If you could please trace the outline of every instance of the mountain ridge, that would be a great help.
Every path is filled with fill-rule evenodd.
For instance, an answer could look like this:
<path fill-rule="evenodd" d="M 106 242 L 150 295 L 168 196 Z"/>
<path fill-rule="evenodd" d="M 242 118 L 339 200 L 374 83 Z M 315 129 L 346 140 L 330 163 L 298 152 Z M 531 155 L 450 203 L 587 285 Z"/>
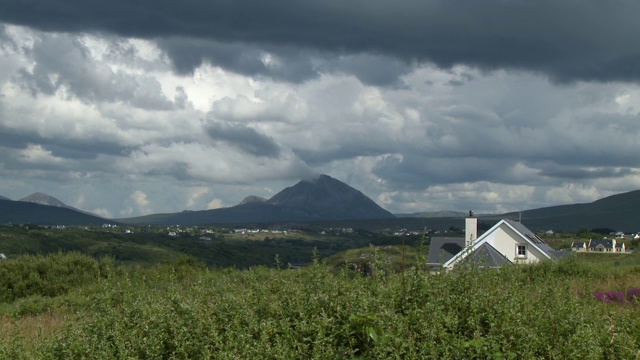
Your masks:
<path fill-rule="evenodd" d="M 60 207 L 0 198 L 0 223 L 31 223 L 47 225 L 81 225 L 109 223 L 193 225 L 253 223 L 267 223 L 356 220 L 362 224 L 377 219 L 388 225 L 419 222 L 426 227 L 457 224 L 465 213 L 444 211 L 425 213 L 420 217 L 407 217 L 397 218 L 357 190 L 326 175 L 309 180 L 304 180 L 283 190 L 269 199 L 249 195 L 239 204 L 226 208 L 149 215 L 131 218 L 110 220 L 69 207 Z M 489 224 L 504 218 L 520 220 L 532 230 L 547 230 L 575 232 L 580 229 L 611 228 L 626 232 L 639 232 L 640 228 L 636 223 L 640 215 L 640 189 L 604 197 L 589 203 L 568 204 L 490 215 L 476 215 L 481 223 Z M 445 217 L 436 217 L 436 213 Z M 423 217 L 428 214 L 434 217 Z"/>
<path fill-rule="evenodd" d="M 167 224 L 196 225 L 222 223 L 263 223 L 286 222 L 339 220 L 358 220 L 382 218 L 395 218 L 392 214 L 378 205 L 361 192 L 342 182 L 327 175 L 321 175 L 316 178 L 309 180 L 301 180 L 296 184 L 284 189 L 269 199 L 263 201 L 261 197 L 249 196 L 237 205 L 231 207 L 208 210 L 191 211 L 187 213 L 154 214 L 140 217 L 118 219 L 118 221 L 133 224 Z"/>

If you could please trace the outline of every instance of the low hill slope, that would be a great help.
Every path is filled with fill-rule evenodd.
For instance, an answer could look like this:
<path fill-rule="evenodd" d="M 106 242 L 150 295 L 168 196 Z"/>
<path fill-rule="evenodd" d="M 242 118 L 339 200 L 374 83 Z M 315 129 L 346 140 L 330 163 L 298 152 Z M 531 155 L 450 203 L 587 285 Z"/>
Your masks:
<path fill-rule="evenodd" d="M 544 230 L 558 230 L 574 232 L 582 228 L 590 229 L 607 227 L 628 233 L 640 231 L 640 195 L 640 190 L 633 191 L 614 195 L 588 203 L 564 205 L 507 213 L 499 216 L 503 218 L 521 219 L 524 224 L 531 229 Z"/>
<path fill-rule="evenodd" d="M 51 225 L 100 225 L 106 222 L 114 222 L 100 217 L 94 216 L 74 210 L 69 208 L 38 204 L 29 202 L 5 200 L 0 200 L 0 223 Z"/>

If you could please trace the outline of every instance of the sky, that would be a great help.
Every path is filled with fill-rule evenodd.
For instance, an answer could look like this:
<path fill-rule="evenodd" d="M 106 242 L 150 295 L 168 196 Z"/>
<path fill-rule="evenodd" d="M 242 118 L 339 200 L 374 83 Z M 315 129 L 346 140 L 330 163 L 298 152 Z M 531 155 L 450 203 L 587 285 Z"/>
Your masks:
<path fill-rule="evenodd" d="M 74 207 L 110 218 L 234 206 L 251 194 L 269 198 L 286 187 L 324 173 L 355 187 L 391 213 L 451 210 L 496 213 L 596 200 L 613 194 L 640 189 L 640 20 L 640 2 L 632 0 L 483 0 L 235 0 L 109 0 L 0 0 L 0 195 L 16 200 L 35 192 L 47 193 Z"/>

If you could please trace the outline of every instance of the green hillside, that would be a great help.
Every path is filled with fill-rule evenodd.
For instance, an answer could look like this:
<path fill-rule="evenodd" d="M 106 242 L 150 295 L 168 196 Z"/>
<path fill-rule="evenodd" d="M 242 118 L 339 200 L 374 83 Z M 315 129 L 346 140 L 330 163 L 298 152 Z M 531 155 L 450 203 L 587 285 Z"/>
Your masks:
<path fill-rule="evenodd" d="M 640 225 L 637 221 L 640 217 L 640 190 L 638 190 L 606 197 L 590 203 L 555 206 L 504 214 L 499 217 L 515 219 L 521 218 L 525 225 L 533 230 L 559 230 L 567 232 L 575 232 L 582 228 L 590 229 L 607 227 L 628 233 L 640 232 Z"/>
<path fill-rule="evenodd" d="M 270 233 L 260 232 L 248 234 L 237 234 L 230 228 L 215 228 L 212 233 L 202 234 L 201 230 L 191 228 L 187 229 L 171 228 L 177 236 L 170 236 L 166 227 L 133 227 L 101 228 L 71 227 L 60 229 L 29 225 L 31 226 L 0 226 L 0 252 L 12 257 L 24 254 L 54 254 L 60 252 L 79 252 L 97 258 L 109 256 L 119 263 L 142 265 L 158 264 L 164 261 L 171 261 L 185 255 L 191 256 L 209 266 L 221 268 L 226 267 L 246 268 L 254 266 L 274 266 L 277 260 L 285 265 L 290 264 L 298 265 L 310 263 L 315 257 L 322 259 L 349 249 L 366 247 L 370 245 L 381 246 L 398 245 L 402 241 L 401 237 L 353 231 L 347 232 L 338 229 L 326 234 L 320 235 L 317 230 L 294 230 L 287 233 Z M 423 236 L 409 236 L 404 239 L 407 246 L 414 247 L 419 246 Z M 132 233 L 124 233 L 123 229 L 132 230 Z"/>
<path fill-rule="evenodd" d="M 101 225 L 107 222 L 116 223 L 116 222 L 67 208 L 44 205 L 21 201 L 0 200 L 0 224 L 27 224 L 50 225 Z"/>

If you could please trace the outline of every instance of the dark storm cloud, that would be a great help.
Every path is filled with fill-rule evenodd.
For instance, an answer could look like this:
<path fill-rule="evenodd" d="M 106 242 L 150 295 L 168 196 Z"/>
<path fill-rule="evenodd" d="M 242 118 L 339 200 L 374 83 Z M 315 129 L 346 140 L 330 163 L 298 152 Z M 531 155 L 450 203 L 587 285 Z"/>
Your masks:
<path fill-rule="evenodd" d="M 14 149 L 21 149 L 25 148 L 30 144 L 34 144 L 41 145 L 51 151 L 53 156 L 70 159 L 94 159 L 101 154 L 120 156 L 131 150 L 130 147 L 123 146 L 100 139 L 69 139 L 47 138 L 31 132 L 21 132 L 6 128 L 0 125 L 0 143 L 4 147 Z"/>
<path fill-rule="evenodd" d="M 465 82 L 460 80 L 453 80 L 453 79 L 446 82 L 445 85 L 452 86 L 461 86 L 465 84 Z"/>
<path fill-rule="evenodd" d="M 267 46 L 260 48 L 254 45 L 242 43 L 226 43 L 199 39 L 179 38 L 172 37 L 160 39 L 156 41 L 158 45 L 173 61 L 174 67 L 178 73 L 187 74 L 207 61 L 231 71 L 244 75 L 273 78 L 277 80 L 297 83 L 318 76 L 317 70 L 312 62 L 312 52 L 299 50 L 291 47 Z M 272 62 L 268 61 L 267 56 L 273 57 Z"/>
<path fill-rule="evenodd" d="M 517 162 L 512 159 L 503 159 L 499 162 L 494 159 L 469 157 L 465 158 L 431 158 L 406 154 L 403 158 L 390 157 L 379 163 L 373 171 L 373 173 L 400 188 L 413 189 L 425 188 L 427 186 L 456 183 L 486 181 L 502 183 L 527 183 L 527 179 L 512 169 Z"/>
<path fill-rule="evenodd" d="M 525 69 L 546 73 L 559 82 L 579 80 L 614 81 L 640 81 L 640 43 L 635 40 L 640 28 L 640 1 L 605 2 L 594 0 L 561 1 L 551 0 L 528 1 L 411 0 L 389 2 L 385 0 L 338 0 L 316 1 L 283 0 L 275 1 L 249 0 L 245 1 L 163 0 L 151 2 L 43 0 L 23 1 L 1 0 L 0 5 L 0 21 L 54 31 L 96 31 L 152 39 L 190 38 L 207 39 L 226 44 L 253 44 L 260 48 L 274 45 L 305 48 L 334 53 L 370 53 L 383 54 L 408 61 L 431 61 L 444 68 L 462 63 L 488 70 L 503 68 Z M 174 51 L 178 46 L 163 45 L 180 71 L 188 71 L 206 58 L 214 62 L 237 59 L 237 55 L 206 51 L 192 44 L 181 52 Z M 260 64 L 251 59 L 243 67 L 260 68 Z"/>
<path fill-rule="evenodd" d="M 178 180 L 189 180 L 192 178 L 189 174 L 189 165 L 186 163 L 175 163 L 168 165 L 164 165 L 160 168 L 153 168 L 146 172 L 147 175 L 154 176 L 169 176 L 174 178 Z"/>
<path fill-rule="evenodd" d="M 212 121 L 206 125 L 206 129 L 211 138 L 216 141 L 220 141 L 239 149 L 249 154 L 260 157 L 278 158 L 280 155 L 280 148 L 272 138 L 265 135 L 252 128 L 239 124 L 230 124 Z"/>
<path fill-rule="evenodd" d="M 412 70 L 412 65 L 404 61 L 386 56 L 367 54 L 357 54 L 353 55 L 345 55 L 337 57 L 323 67 L 323 70 L 343 73 L 352 74 L 356 77 L 363 83 L 376 86 L 383 86 L 394 85 L 400 87 L 404 85 L 398 81 L 399 77 L 406 74 Z"/>
<path fill-rule="evenodd" d="M 626 176 L 633 173 L 631 169 L 609 168 L 606 167 L 598 168 L 562 167 L 550 166 L 552 167 L 545 168 L 540 171 L 540 175 L 556 178 L 560 178 L 578 180 L 605 178 L 617 178 Z"/>
<path fill-rule="evenodd" d="M 361 156 L 376 156 L 390 153 L 398 150 L 398 146 L 385 139 L 372 139 L 359 139 L 351 138 L 348 142 L 340 144 L 333 144 L 330 149 L 326 148 L 321 150 L 292 149 L 296 156 L 311 166 L 316 166 L 332 162 L 331 161 L 352 159 Z"/>

